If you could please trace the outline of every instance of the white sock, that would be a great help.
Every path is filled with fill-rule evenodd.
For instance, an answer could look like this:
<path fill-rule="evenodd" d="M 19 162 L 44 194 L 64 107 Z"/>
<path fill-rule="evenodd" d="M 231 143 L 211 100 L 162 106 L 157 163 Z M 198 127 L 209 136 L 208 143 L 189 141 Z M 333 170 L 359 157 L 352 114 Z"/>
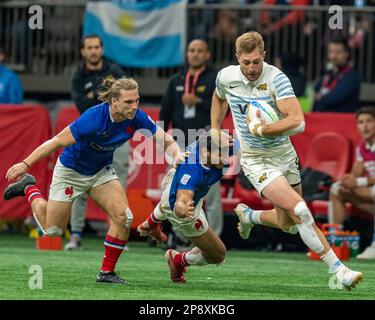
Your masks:
<path fill-rule="evenodd" d="M 167 219 L 167 218 L 164 213 L 160 210 L 159 205 L 161 204 L 158 204 L 154 210 L 153 214 L 156 219 L 163 221 Z"/>
<path fill-rule="evenodd" d="M 331 248 L 327 253 L 321 256 L 320 259 L 327 264 L 330 273 L 337 273 L 344 265 L 337 257 L 333 250 Z"/>
<path fill-rule="evenodd" d="M 195 248 L 191 249 L 193 250 L 188 251 L 184 256 L 184 258 L 189 265 L 203 266 L 208 264 L 207 260 L 204 258 L 200 250 L 199 251 L 195 250 L 194 250 Z"/>
<path fill-rule="evenodd" d="M 262 224 L 260 217 L 262 212 L 262 210 L 252 210 L 252 211 L 245 215 L 245 222 L 256 225 L 257 224 Z"/>
<path fill-rule="evenodd" d="M 332 201 L 328 201 L 327 215 L 328 221 L 329 224 L 333 224 L 334 222 L 334 220 L 333 205 Z"/>

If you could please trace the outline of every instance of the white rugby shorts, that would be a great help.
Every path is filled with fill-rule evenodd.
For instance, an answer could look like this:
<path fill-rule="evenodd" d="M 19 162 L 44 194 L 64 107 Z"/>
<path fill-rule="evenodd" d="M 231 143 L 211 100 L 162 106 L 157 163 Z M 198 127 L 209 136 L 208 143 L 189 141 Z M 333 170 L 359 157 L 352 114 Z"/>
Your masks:
<path fill-rule="evenodd" d="M 173 167 L 163 179 L 161 188 L 162 190 L 162 194 L 161 199 L 154 211 L 160 210 L 172 224 L 178 232 L 187 237 L 198 237 L 204 234 L 208 229 L 208 223 L 204 212 L 202 208 L 203 200 L 202 198 L 194 209 L 194 218 L 181 218 L 176 215 L 174 211 L 170 208 L 169 199 L 170 189 L 173 178 L 176 171 Z"/>
<path fill-rule="evenodd" d="M 259 156 L 255 157 L 241 157 L 240 162 L 245 175 L 260 195 L 264 188 L 276 178 L 283 175 L 287 179 L 291 186 L 297 186 L 301 181 L 299 167 L 299 159 L 294 149 L 291 149 L 290 151 L 282 155 L 275 157 L 263 157 Z"/>
<path fill-rule="evenodd" d="M 72 169 L 65 167 L 58 159 L 54 169 L 52 181 L 49 194 L 49 199 L 57 201 L 71 202 L 79 195 L 88 191 L 93 188 L 101 185 L 107 182 L 118 178 L 115 171 L 111 165 L 106 166 L 94 175 L 89 176 L 83 175 Z"/>

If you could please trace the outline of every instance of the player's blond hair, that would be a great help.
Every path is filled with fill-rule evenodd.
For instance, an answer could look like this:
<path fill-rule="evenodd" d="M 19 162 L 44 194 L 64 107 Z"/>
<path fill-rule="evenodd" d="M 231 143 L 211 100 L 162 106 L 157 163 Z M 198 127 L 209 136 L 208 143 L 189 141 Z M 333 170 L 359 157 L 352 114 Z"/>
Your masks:
<path fill-rule="evenodd" d="M 105 102 L 111 103 L 112 98 L 118 99 L 120 95 L 120 90 L 124 90 L 128 91 L 131 90 L 138 89 L 138 84 L 134 79 L 130 78 L 123 78 L 117 79 L 117 80 L 112 77 L 107 77 L 109 78 L 104 79 L 99 88 L 97 92 L 98 94 L 98 100 L 103 101 L 107 101 Z"/>
<path fill-rule="evenodd" d="M 258 48 L 260 52 L 264 52 L 264 42 L 262 36 L 258 32 L 252 31 L 243 34 L 236 39 L 236 53 L 238 54 L 245 53 L 249 53 L 253 51 L 257 48 Z"/>

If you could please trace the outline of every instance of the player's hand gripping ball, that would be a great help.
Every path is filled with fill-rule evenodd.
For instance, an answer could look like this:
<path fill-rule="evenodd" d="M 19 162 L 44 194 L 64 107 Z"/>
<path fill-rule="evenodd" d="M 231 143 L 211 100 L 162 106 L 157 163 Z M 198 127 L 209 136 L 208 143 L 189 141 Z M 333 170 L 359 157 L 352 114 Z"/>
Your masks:
<path fill-rule="evenodd" d="M 248 106 L 247 119 L 247 123 L 250 133 L 255 136 L 262 136 L 262 126 L 274 123 L 279 121 L 279 117 L 273 107 L 266 102 L 262 100 L 252 100 Z"/>

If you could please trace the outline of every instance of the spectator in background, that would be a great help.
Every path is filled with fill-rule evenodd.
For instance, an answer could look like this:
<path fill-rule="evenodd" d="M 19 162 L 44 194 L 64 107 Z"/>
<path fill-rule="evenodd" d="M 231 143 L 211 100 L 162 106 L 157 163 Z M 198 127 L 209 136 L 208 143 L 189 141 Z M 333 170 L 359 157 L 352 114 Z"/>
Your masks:
<path fill-rule="evenodd" d="M 223 60 L 235 64 L 235 56 L 230 53 L 234 51 L 235 45 L 235 41 L 238 35 L 239 31 L 240 19 L 238 11 L 226 9 L 221 9 L 216 11 L 215 23 L 209 31 L 208 34 L 208 40 L 212 49 L 212 59 L 213 64 L 222 63 Z"/>
<path fill-rule="evenodd" d="M 5 104 L 21 104 L 23 101 L 23 89 L 20 81 L 16 73 L 11 70 L 5 66 L 6 55 L 3 47 L 0 45 L 0 103 Z"/>
<path fill-rule="evenodd" d="M 322 77 L 317 82 L 314 88 L 315 93 L 313 111 L 324 112 L 339 112 L 346 113 L 355 112 L 359 108 L 360 78 L 358 74 L 351 65 L 349 48 L 347 42 L 342 39 L 337 38 L 330 40 L 328 47 L 328 61 L 327 68 Z"/>
<path fill-rule="evenodd" d="M 189 139 L 188 130 L 193 129 L 198 130 L 210 125 L 210 116 L 211 100 L 215 87 L 216 71 L 207 66 L 210 56 L 207 41 L 196 39 L 188 43 L 187 54 L 187 65 L 184 70 L 174 75 L 170 80 L 165 94 L 162 100 L 162 105 L 159 119 L 164 122 L 165 129 L 166 131 L 171 123 L 173 128 L 182 130 L 184 134 L 184 141 L 177 141 L 180 145 L 181 151 L 190 144 L 195 141 L 195 136 Z M 218 181 L 210 190 L 206 197 L 206 212 L 208 221 L 210 226 L 218 236 L 221 234 L 223 227 L 223 211 L 221 201 L 220 188 L 220 184 Z"/>
<path fill-rule="evenodd" d="M 260 17 L 262 26 L 262 33 L 265 35 L 279 30 L 285 26 L 293 25 L 304 21 L 305 10 L 299 10 L 281 11 L 281 15 L 279 11 L 263 10 Z M 309 5 L 311 0 L 292 0 L 288 1 L 282 0 L 263 0 L 263 4 L 267 7 L 267 6 L 276 5 L 304 6 Z"/>
<path fill-rule="evenodd" d="M 296 54 L 292 53 L 283 53 L 280 58 L 277 58 L 275 65 L 282 71 L 283 71 L 290 80 L 295 94 L 298 97 L 304 96 L 306 88 L 307 81 L 305 76 L 299 71 L 300 62 L 300 58 Z"/>
<path fill-rule="evenodd" d="M 347 215 L 345 204 L 347 202 L 351 203 L 356 207 L 374 216 L 374 230 L 372 244 L 363 251 L 357 258 L 362 259 L 375 259 L 375 208 L 374 204 L 375 198 L 375 107 L 363 107 L 357 111 L 356 117 L 358 130 L 363 140 L 357 148 L 356 156 L 356 160 L 352 168 L 351 173 L 347 174 L 340 180 L 335 183 L 331 186 L 330 194 L 329 213 L 328 211 L 329 222 L 338 224 L 342 227 Z"/>
<path fill-rule="evenodd" d="M 111 77 L 117 79 L 124 77 L 124 72 L 119 66 L 103 58 L 103 47 L 101 38 L 96 35 L 86 35 L 81 42 L 81 53 L 83 60 L 75 73 L 72 81 L 71 94 L 73 101 L 81 115 L 88 109 L 93 106 L 101 103 L 98 99 L 97 90 L 103 79 Z M 70 241 L 65 247 L 66 250 L 76 250 L 82 248 L 81 242 L 82 234 L 85 224 L 85 215 L 88 199 L 88 195 L 85 193 L 75 199 L 72 208 L 72 213 L 70 222 L 72 234 Z M 129 163 L 129 144 L 125 143 L 114 152 L 113 162 L 113 166 L 119 178 L 121 184 L 125 189 Z"/>

